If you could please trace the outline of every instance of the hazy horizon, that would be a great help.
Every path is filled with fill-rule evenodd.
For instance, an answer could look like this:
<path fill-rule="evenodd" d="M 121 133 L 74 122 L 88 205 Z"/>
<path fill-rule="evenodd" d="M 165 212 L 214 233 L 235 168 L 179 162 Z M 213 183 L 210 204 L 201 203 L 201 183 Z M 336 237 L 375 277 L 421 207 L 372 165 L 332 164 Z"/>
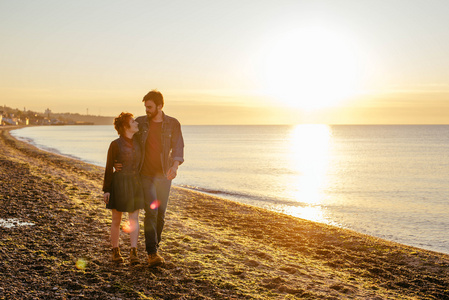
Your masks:
<path fill-rule="evenodd" d="M 333 123 L 305 122 L 277 123 L 225 123 L 227 122 L 219 123 L 216 122 L 212 123 L 186 123 L 182 125 L 200 125 L 211 126 L 215 125 L 220 126 L 220 125 L 241 126 L 247 125 L 262 126 L 266 125 L 267 126 L 273 125 L 286 126 L 291 126 L 303 124 L 320 124 L 332 126 L 335 125 L 349 125 L 347 126 L 354 125 L 449 125 L 449 119 L 447 123 L 390 123 Z M 104 115 L 84 112 L 78 112 L 60 111 L 62 112 L 51 111 L 51 113 L 56 114 L 78 114 L 83 117 L 88 117 L 111 118 L 115 118 L 119 113 L 116 115 Z M 136 117 L 145 115 L 145 112 L 138 112 L 133 115 Z M 30 110 L 34 112 L 44 114 L 44 111 L 40 111 Z M 19 107 L 9 107 L 12 109 L 16 109 L 21 110 L 19 105 Z M 29 111 L 26 107 L 24 107 L 25 111 Z M 97 124 L 100 125 L 106 125 L 104 124 Z"/>

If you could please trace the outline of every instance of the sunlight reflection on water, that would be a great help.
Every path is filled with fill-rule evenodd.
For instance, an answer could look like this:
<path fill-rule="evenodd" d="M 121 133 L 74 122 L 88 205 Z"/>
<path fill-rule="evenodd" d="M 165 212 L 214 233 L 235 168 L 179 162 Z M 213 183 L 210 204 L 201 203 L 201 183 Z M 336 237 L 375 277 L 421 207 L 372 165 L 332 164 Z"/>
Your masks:
<path fill-rule="evenodd" d="M 322 199 L 325 197 L 324 191 L 328 183 L 327 175 L 329 166 L 329 154 L 331 142 L 331 131 L 329 126 L 320 124 L 308 124 L 306 125 L 299 125 L 293 128 L 290 137 L 292 164 L 292 169 L 296 171 L 296 176 L 292 176 L 292 181 L 289 186 L 294 187 L 290 193 L 290 197 L 302 203 L 307 203 L 307 206 L 298 206 L 289 208 L 286 213 L 314 221 L 328 223 L 325 212 L 321 208 Z"/>

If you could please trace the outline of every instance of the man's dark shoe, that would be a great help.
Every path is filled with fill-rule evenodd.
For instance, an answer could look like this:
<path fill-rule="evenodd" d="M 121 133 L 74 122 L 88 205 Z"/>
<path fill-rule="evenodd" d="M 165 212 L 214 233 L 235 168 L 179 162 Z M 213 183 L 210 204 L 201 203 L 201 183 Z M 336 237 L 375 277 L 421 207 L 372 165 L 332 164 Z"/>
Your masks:
<path fill-rule="evenodd" d="M 149 267 L 154 267 L 159 266 L 165 263 L 165 261 L 163 257 L 161 257 L 158 253 L 148 254 L 148 259 Z"/>

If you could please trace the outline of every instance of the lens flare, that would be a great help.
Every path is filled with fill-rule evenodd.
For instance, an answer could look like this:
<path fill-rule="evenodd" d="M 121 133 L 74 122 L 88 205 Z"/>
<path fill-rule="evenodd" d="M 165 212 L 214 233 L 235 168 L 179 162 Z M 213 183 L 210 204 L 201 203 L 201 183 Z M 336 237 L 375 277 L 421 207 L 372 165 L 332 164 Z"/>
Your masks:
<path fill-rule="evenodd" d="M 136 226 L 135 222 L 130 222 L 129 220 L 125 222 L 122 226 L 122 231 L 126 233 L 130 233 L 134 231 L 136 229 L 137 225 Z"/>
<path fill-rule="evenodd" d="M 157 209 L 160 205 L 160 201 L 158 200 L 153 201 L 150 205 L 150 208 L 154 210 L 155 209 Z"/>
<path fill-rule="evenodd" d="M 80 270 L 84 270 L 85 269 L 87 265 L 87 261 L 81 258 L 77 260 L 75 266 L 76 264 L 76 268 Z"/>
<path fill-rule="evenodd" d="M 126 221 L 122 226 L 122 231 L 126 233 L 130 233 L 132 230 L 131 226 L 129 222 L 130 221 Z"/>

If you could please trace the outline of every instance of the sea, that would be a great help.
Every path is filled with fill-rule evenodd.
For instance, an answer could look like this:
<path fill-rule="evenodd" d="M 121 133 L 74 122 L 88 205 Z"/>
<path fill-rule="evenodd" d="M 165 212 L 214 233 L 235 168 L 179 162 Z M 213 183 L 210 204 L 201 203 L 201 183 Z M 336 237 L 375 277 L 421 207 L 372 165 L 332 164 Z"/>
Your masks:
<path fill-rule="evenodd" d="M 300 125 L 193 126 L 182 126 L 185 145 L 185 162 L 179 167 L 178 176 L 172 184 L 205 193 L 301 218 L 336 226 L 392 241 L 429 250 L 449 254 L 449 125 L 337 125 L 304 124 Z M 11 131 L 14 137 L 28 142 L 42 149 L 71 157 L 100 166 L 105 166 L 106 156 L 109 145 L 118 135 L 112 126 L 78 126 L 47 126 L 27 127 Z"/>

